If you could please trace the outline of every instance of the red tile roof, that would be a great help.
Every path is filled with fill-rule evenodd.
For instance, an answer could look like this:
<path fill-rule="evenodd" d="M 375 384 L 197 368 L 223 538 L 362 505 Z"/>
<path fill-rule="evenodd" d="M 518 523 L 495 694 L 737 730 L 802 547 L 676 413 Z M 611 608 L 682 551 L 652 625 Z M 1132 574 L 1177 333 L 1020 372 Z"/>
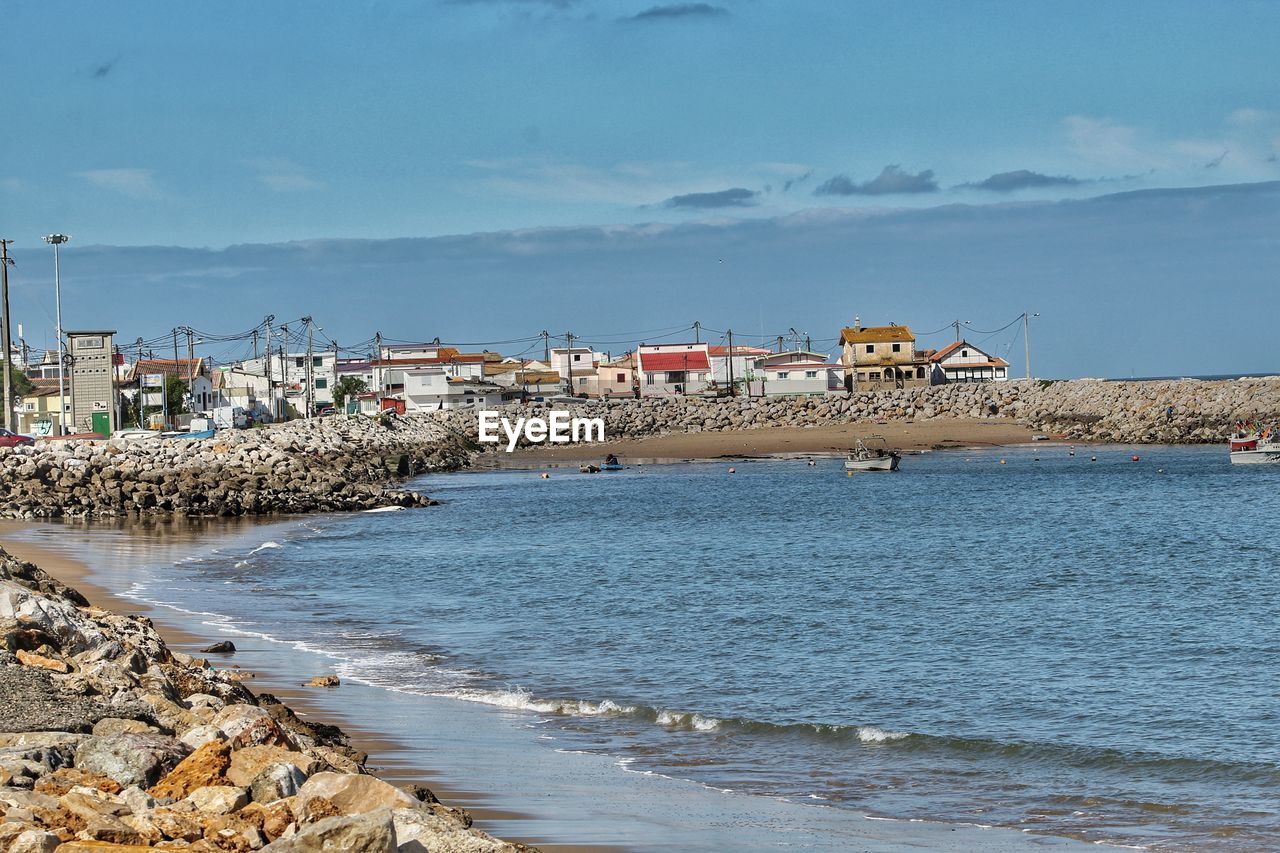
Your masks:
<path fill-rule="evenodd" d="M 695 370 L 710 370 L 707 352 L 700 350 L 653 353 L 643 351 L 640 356 L 640 370 L 648 372 Z"/>

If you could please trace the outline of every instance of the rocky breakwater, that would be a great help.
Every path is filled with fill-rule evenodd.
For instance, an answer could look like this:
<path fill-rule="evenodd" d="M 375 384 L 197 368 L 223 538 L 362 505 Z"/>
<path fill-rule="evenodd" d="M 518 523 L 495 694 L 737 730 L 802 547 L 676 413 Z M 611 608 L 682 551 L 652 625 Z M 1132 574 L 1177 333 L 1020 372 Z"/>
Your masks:
<path fill-rule="evenodd" d="M 397 479 L 425 472 L 455 469 L 468 464 L 468 444 L 430 416 L 397 416 L 389 414 L 378 418 L 336 417 L 291 422 L 252 430 L 227 430 L 210 439 L 164 439 L 40 442 L 33 446 L 0 449 L 0 515 L 23 518 L 71 516 L 92 517 L 169 513 L 193 516 L 231 516 L 363 509 L 388 505 L 415 506 L 430 502 L 421 495 L 388 488 Z"/>
<path fill-rule="evenodd" d="M 168 649 L 148 620 L 92 608 L 78 592 L 0 550 L 0 831 L 0 850 L 9 853 L 124 853 L 153 848 L 211 851 L 402 851 L 514 851 L 528 848 L 503 842 L 473 828 L 465 812 L 441 805 L 426 788 L 399 789 L 366 773 L 363 758 L 336 727 L 304 722 L 273 697 L 252 695 L 228 672 Z"/>
<path fill-rule="evenodd" d="M 738 397 L 683 397 L 544 403 L 512 406 L 510 416 L 547 418 L 551 409 L 567 411 L 572 417 L 603 418 L 607 438 L 640 438 L 665 434 L 740 430 L 773 427 L 801 427 L 883 420 L 896 421 L 1003 418 L 1017 421 L 1032 430 L 1072 440 L 1135 443 L 1195 443 L 1223 441 L 1237 417 L 1280 423 L 1280 378 L 1231 380 L 1113 381 L 1085 380 L 956 384 L 878 391 L 842 392 L 820 396 Z M 474 440 L 477 436 L 477 420 L 474 411 L 441 412 L 442 420 Z M 522 437 L 517 446 L 530 445 Z"/>

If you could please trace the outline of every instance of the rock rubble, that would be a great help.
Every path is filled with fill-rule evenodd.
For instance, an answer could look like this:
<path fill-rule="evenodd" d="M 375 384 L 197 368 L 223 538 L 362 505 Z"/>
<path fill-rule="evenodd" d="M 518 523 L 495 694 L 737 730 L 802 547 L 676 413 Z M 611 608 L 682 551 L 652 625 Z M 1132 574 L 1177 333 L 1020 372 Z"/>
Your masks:
<path fill-rule="evenodd" d="M 158 848 L 197 851 L 369 851 L 373 853 L 436 851 L 514 852 L 528 848 L 503 842 L 473 828 L 465 812 L 439 804 L 427 789 L 402 790 L 365 773 L 364 758 L 337 728 L 303 721 L 269 696 L 256 696 L 207 662 L 169 651 L 148 620 L 90 608 L 78 594 L 0 549 L 0 728 L 0 832 L 0 852 L 120 853 Z"/>

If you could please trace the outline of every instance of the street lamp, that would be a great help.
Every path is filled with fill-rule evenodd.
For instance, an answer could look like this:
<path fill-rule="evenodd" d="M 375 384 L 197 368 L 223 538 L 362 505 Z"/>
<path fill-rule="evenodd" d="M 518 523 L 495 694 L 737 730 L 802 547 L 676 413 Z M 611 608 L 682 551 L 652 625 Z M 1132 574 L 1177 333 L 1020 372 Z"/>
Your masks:
<path fill-rule="evenodd" d="M 66 435 L 65 382 L 65 373 L 63 339 L 63 334 L 61 321 L 60 276 L 60 267 L 59 246 L 69 241 L 70 236 L 61 234 L 52 234 L 42 237 L 45 241 L 53 246 L 55 258 L 56 331 L 58 346 L 59 399 L 61 410 L 59 420 L 59 434 Z"/>

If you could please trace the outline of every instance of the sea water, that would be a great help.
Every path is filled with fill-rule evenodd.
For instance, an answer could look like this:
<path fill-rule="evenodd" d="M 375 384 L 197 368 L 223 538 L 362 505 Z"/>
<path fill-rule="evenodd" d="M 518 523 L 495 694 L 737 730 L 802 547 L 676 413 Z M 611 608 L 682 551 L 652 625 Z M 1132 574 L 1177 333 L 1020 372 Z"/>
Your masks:
<path fill-rule="evenodd" d="M 1232 467 L 1220 448 L 1037 446 L 908 456 L 899 473 L 846 476 L 839 459 L 728 462 L 645 466 L 587 476 L 565 469 L 436 475 L 411 484 L 444 502 L 428 510 L 311 518 L 266 528 L 269 533 L 165 566 L 141 566 L 131 580 L 136 595 L 219 617 L 226 630 L 287 641 L 328 655 L 341 677 L 397 691 L 505 708 L 525 717 L 530 748 L 608 755 L 619 769 L 693 780 L 707 786 L 889 817 L 975 823 L 1162 849 L 1254 849 L 1280 846 L 1280 469 Z"/>

